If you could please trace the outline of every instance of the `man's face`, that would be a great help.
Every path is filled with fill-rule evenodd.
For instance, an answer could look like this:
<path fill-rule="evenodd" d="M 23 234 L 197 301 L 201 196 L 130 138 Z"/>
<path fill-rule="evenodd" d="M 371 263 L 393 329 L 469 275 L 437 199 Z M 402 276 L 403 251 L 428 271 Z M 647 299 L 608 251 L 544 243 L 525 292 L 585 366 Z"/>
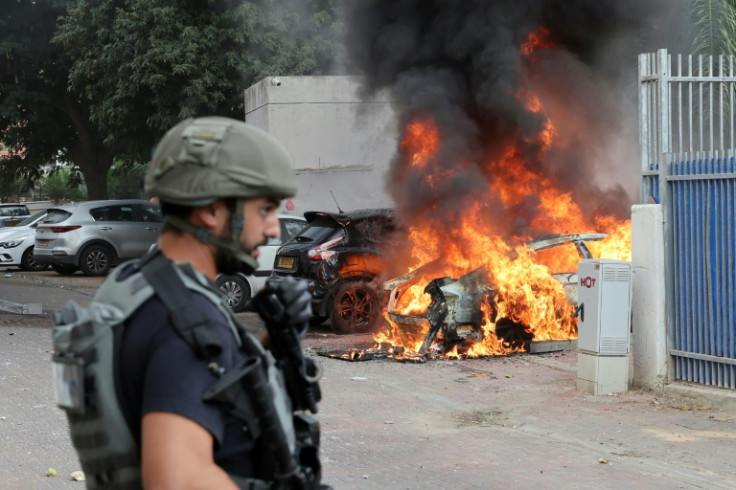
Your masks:
<path fill-rule="evenodd" d="M 243 210 L 244 218 L 244 226 L 240 236 L 240 243 L 241 247 L 255 257 L 259 256 L 257 247 L 266 244 L 269 238 L 278 238 L 280 235 L 280 225 L 277 214 L 278 208 L 280 204 L 280 200 L 274 198 L 260 197 L 246 199 Z"/>

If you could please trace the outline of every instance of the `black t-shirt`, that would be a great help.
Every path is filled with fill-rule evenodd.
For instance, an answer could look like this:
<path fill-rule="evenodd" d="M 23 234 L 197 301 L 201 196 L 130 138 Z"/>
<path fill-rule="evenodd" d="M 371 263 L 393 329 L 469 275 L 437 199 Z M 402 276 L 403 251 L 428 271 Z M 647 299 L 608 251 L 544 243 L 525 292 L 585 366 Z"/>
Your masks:
<path fill-rule="evenodd" d="M 194 351 L 175 330 L 169 319 L 168 311 L 159 298 L 153 297 L 142 305 L 127 321 L 121 345 L 118 372 L 123 407 L 133 425 L 132 432 L 140 442 L 140 425 L 143 415 L 153 412 L 171 412 L 193 420 L 211 433 L 215 441 L 214 461 L 229 473 L 247 476 L 252 472 L 254 441 L 242 430 L 243 424 L 230 414 L 223 404 L 202 401 L 202 395 L 218 378 L 208 370 L 206 361 L 198 357 Z M 212 324 L 220 334 L 222 350 L 217 362 L 228 370 L 236 366 L 247 356 L 238 347 L 233 333 L 222 313 L 203 295 L 190 291 L 191 299 L 204 314 L 212 320 Z"/>

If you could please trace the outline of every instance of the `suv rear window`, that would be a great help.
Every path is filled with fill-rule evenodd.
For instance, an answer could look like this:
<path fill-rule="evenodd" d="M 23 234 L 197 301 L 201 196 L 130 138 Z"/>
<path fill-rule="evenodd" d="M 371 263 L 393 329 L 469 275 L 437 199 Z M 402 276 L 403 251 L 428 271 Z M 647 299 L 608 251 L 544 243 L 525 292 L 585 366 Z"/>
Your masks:
<path fill-rule="evenodd" d="M 42 210 L 25 219 L 18 224 L 18 226 L 25 226 L 29 225 L 42 215 L 47 213 L 46 212 L 45 210 Z"/>
<path fill-rule="evenodd" d="M 339 225 L 333 221 L 329 220 L 314 220 L 293 239 L 298 242 L 322 242 L 345 235 L 344 229 Z"/>
<path fill-rule="evenodd" d="M 49 209 L 47 215 L 42 221 L 43 224 L 54 224 L 59 223 L 67 219 L 72 214 L 66 210 L 58 209 Z"/>
<path fill-rule="evenodd" d="M 286 236 L 282 237 L 282 241 L 287 241 L 289 240 L 300 232 L 306 227 L 306 223 L 304 220 L 286 219 L 282 220 L 283 227 L 285 231 L 285 235 Z"/>

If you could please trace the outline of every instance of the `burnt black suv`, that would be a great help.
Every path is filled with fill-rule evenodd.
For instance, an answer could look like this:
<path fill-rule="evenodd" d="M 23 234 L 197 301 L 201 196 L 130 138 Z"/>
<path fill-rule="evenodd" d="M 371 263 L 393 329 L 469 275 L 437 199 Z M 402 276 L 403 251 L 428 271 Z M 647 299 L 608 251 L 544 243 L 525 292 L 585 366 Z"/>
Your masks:
<path fill-rule="evenodd" d="M 274 276 L 291 275 L 308 279 L 313 300 L 313 326 L 329 318 L 334 330 L 345 333 L 365 332 L 375 329 L 381 322 L 382 309 L 381 289 L 371 282 L 383 271 L 384 262 L 381 254 L 382 244 L 386 243 L 395 227 L 393 212 L 387 209 L 366 209 L 347 212 L 336 213 L 320 212 L 306 212 L 304 216 L 309 225 L 279 249 L 274 262 Z"/>

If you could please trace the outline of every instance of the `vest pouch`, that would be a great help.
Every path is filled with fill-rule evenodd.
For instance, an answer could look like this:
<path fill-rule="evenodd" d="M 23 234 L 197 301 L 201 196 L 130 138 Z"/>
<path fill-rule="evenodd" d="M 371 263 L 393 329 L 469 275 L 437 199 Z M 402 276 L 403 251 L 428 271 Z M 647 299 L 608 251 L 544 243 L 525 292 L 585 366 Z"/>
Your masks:
<path fill-rule="evenodd" d="M 65 410 L 84 413 L 84 394 L 85 390 L 84 375 L 84 362 L 82 358 L 54 355 L 52 361 L 52 366 L 57 405 L 61 408 Z"/>
<path fill-rule="evenodd" d="M 58 404 L 66 413 L 69 424 L 71 438 L 84 472 L 88 489 L 126 489 L 140 488 L 140 465 L 136 443 L 128 427 L 117 398 L 114 379 L 115 335 L 123 319 L 122 313 L 112 306 L 95 303 L 86 308 L 70 301 L 54 318 L 55 325 L 52 329 L 54 352 L 53 361 Z"/>
<path fill-rule="evenodd" d="M 274 402 L 275 396 L 262 359 L 258 357 L 249 357 L 239 367 L 228 372 L 209 389 L 205 393 L 203 397 L 205 401 L 217 401 L 227 403 L 232 413 L 243 421 L 248 426 L 252 436 L 257 439 L 259 434 L 274 460 L 276 473 L 274 477 L 277 488 L 283 487 L 282 483 L 290 481 L 299 474 L 299 466 L 292 452 L 287 434 Z"/>

